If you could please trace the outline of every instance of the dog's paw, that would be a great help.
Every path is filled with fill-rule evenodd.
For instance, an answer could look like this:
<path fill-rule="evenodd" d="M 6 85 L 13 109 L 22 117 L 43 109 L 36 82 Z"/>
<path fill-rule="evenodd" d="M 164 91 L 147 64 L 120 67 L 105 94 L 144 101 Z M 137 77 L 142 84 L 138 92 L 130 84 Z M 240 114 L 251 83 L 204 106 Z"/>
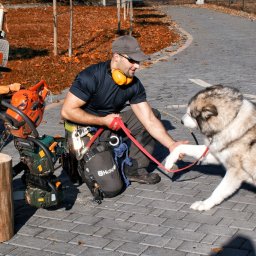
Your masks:
<path fill-rule="evenodd" d="M 170 154 L 166 159 L 165 164 L 165 168 L 170 169 L 171 169 L 176 161 L 176 159 Z"/>
<path fill-rule="evenodd" d="M 175 148 L 167 157 L 165 161 L 165 166 L 167 169 L 171 169 L 177 161 L 179 158 L 179 153 L 180 155 L 179 148 L 181 146 L 179 146 Z"/>
<path fill-rule="evenodd" d="M 204 201 L 197 201 L 193 203 L 190 207 L 191 209 L 201 211 L 206 211 L 212 208 L 212 205 L 208 204 L 206 200 Z"/>

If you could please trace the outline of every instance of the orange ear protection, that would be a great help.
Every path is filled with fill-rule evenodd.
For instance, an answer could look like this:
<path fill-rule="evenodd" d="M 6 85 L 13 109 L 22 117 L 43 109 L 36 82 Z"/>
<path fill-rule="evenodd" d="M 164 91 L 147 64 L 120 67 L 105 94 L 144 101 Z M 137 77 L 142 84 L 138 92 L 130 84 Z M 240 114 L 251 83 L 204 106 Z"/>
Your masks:
<path fill-rule="evenodd" d="M 116 84 L 121 86 L 123 85 L 127 85 L 131 83 L 133 79 L 134 78 L 127 77 L 122 71 L 117 69 L 113 69 L 112 72 L 112 77 L 114 81 Z"/>

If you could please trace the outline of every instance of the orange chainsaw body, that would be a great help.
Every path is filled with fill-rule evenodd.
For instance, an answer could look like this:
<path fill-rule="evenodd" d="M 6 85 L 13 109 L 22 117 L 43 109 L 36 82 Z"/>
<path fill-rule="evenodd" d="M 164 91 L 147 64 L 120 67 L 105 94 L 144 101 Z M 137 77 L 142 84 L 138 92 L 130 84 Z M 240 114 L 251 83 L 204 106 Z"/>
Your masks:
<path fill-rule="evenodd" d="M 44 80 L 43 80 L 28 89 L 23 89 L 13 94 L 10 104 L 22 112 L 32 121 L 35 127 L 38 127 L 42 120 L 45 107 L 45 99 L 49 92 L 48 87 Z M 7 118 L 11 120 L 12 124 L 10 131 L 12 135 L 21 138 L 27 138 L 32 132 L 32 131 L 28 124 L 24 120 L 21 115 L 20 115 L 11 109 L 9 107 L 6 112 Z"/>

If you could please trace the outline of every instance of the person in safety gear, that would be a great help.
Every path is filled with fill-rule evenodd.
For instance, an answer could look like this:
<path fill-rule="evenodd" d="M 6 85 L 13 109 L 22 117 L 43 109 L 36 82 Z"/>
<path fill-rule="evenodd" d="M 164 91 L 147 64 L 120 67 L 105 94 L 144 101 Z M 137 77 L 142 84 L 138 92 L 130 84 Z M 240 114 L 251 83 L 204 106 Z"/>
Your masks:
<path fill-rule="evenodd" d="M 117 130 L 121 127 L 112 123 L 114 118 L 120 117 L 132 134 L 149 153 L 153 152 L 156 142 L 156 140 L 171 151 L 178 145 L 187 142 L 183 141 L 175 141 L 167 132 L 160 120 L 160 114 L 157 110 L 153 109 L 147 101 L 145 89 L 141 82 L 135 75 L 136 70 L 140 68 L 140 62 L 150 59 L 141 49 L 136 38 L 127 35 L 116 38 L 112 44 L 112 56 L 111 60 L 92 65 L 80 72 L 76 77 L 66 96 L 61 112 L 61 115 L 65 122 L 74 123 L 81 126 L 98 126 Z M 124 171 L 127 178 L 132 182 L 138 182 L 144 184 L 155 184 L 161 181 L 160 176 L 156 173 L 148 171 L 150 161 L 132 142 L 129 151 L 129 156 L 132 160 L 132 166 L 125 165 Z M 131 107 L 127 110 L 123 110 L 128 102 Z"/>

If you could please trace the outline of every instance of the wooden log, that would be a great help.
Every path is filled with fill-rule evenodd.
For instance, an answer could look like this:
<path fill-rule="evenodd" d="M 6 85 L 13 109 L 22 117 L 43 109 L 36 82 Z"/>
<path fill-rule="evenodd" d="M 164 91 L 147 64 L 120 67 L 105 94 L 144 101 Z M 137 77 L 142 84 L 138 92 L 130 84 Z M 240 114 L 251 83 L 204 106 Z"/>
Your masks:
<path fill-rule="evenodd" d="M 0 85 L 0 94 L 8 94 L 10 92 L 15 92 L 20 90 L 21 84 L 19 83 L 12 83 L 14 84 L 6 85 Z"/>
<path fill-rule="evenodd" d="M 14 233 L 14 211 L 13 201 L 12 178 L 12 158 L 8 155 L 1 153 L 0 154 L 0 242 L 6 241 L 9 240 L 13 237 Z"/>
<path fill-rule="evenodd" d="M 21 84 L 19 83 L 13 83 L 9 85 L 8 85 L 10 89 L 11 92 L 16 92 L 20 90 L 21 86 Z"/>
<path fill-rule="evenodd" d="M 9 86 L 5 85 L 1 85 L 0 88 L 0 94 L 8 94 L 10 90 Z"/>

